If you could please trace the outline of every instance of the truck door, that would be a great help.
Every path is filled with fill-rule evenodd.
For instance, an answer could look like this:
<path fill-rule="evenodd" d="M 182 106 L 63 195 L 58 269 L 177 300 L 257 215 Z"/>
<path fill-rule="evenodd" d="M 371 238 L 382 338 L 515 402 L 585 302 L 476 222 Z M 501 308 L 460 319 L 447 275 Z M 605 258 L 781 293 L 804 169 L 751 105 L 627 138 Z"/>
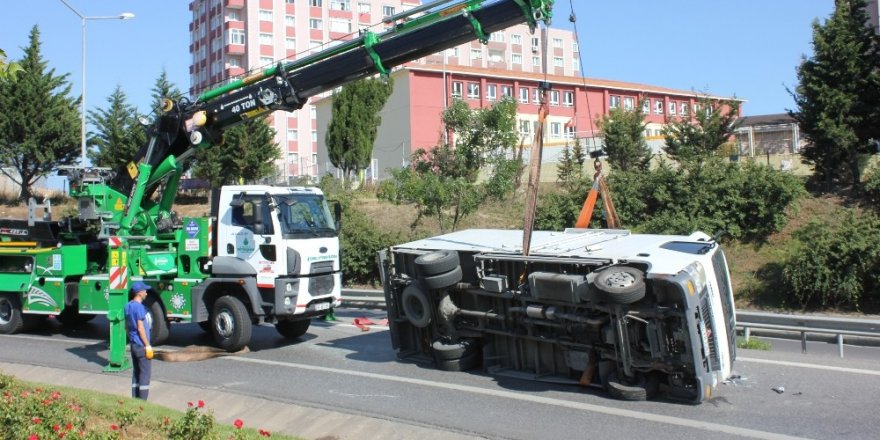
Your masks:
<path fill-rule="evenodd" d="M 226 255 L 237 257 L 249 263 L 257 273 L 257 281 L 258 287 L 274 287 L 274 281 L 277 276 L 276 267 L 277 263 L 272 238 L 275 232 L 270 203 L 266 196 L 257 196 L 247 195 L 240 198 L 241 202 L 231 206 L 231 217 L 226 246 Z"/>

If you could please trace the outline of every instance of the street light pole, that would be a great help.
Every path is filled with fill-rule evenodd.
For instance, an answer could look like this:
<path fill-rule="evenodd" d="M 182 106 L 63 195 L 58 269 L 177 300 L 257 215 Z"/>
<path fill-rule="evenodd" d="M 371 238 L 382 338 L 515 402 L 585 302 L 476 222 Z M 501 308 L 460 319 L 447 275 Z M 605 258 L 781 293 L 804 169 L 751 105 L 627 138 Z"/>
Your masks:
<path fill-rule="evenodd" d="M 81 92 L 81 166 L 85 168 L 86 162 L 87 149 L 86 132 L 86 24 L 87 20 L 100 20 L 113 19 L 128 20 L 135 17 L 134 13 L 125 12 L 115 16 L 86 16 L 81 13 L 70 5 L 67 0 L 60 1 L 81 19 L 81 79 L 82 77 Z"/>

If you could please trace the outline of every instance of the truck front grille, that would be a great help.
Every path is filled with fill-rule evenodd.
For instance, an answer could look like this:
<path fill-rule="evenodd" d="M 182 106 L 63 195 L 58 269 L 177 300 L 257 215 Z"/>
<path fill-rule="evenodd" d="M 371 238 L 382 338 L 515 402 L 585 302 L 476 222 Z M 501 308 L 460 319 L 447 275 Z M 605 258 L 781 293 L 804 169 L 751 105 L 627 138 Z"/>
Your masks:
<path fill-rule="evenodd" d="M 333 271 L 333 261 L 325 261 L 321 262 L 316 262 L 311 264 L 309 274 L 314 274 L 329 273 Z"/>
<path fill-rule="evenodd" d="M 717 337 L 712 320 L 713 313 L 710 300 L 708 294 L 708 290 L 704 290 L 701 296 L 701 302 L 700 307 L 701 315 L 708 337 L 708 354 L 710 371 L 717 371 L 721 369 L 720 360 L 718 353 L 717 342 Z"/>
<path fill-rule="evenodd" d="M 328 275 L 325 275 L 314 277 L 308 279 L 308 291 L 311 296 L 321 296 L 331 294 L 335 286 L 334 276 L 332 274 Z"/>

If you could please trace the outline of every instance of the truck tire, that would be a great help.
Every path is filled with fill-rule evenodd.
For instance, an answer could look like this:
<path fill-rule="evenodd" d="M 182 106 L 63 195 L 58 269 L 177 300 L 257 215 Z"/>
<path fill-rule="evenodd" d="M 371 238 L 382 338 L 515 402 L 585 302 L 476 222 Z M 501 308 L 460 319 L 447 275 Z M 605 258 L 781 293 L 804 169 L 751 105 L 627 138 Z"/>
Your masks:
<path fill-rule="evenodd" d="M 445 250 L 440 250 L 422 255 L 416 258 L 414 262 L 419 274 L 425 277 L 442 274 L 450 271 L 459 266 L 459 259 L 457 251 Z"/>
<path fill-rule="evenodd" d="M 438 363 L 442 361 L 460 359 L 479 352 L 479 345 L 475 339 L 465 339 L 455 342 L 449 342 L 439 339 L 432 343 L 432 350 L 435 359 Z"/>
<path fill-rule="evenodd" d="M 239 299 L 227 295 L 219 298 L 213 305 L 211 316 L 211 331 L 218 346 L 230 352 L 235 352 L 240 350 L 245 347 L 250 340 L 252 332 L 252 323 L 245 306 Z"/>
<path fill-rule="evenodd" d="M 435 360 L 435 363 L 438 369 L 442 371 L 467 371 L 479 367 L 481 357 L 479 352 L 475 352 L 458 359 L 442 360 Z"/>
<path fill-rule="evenodd" d="M 403 290 L 401 297 L 401 303 L 404 314 L 408 321 L 414 326 L 420 328 L 424 328 L 430 325 L 432 318 L 432 306 L 427 293 L 418 283 L 412 283 Z"/>
<path fill-rule="evenodd" d="M 428 289 L 443 289 L 454 285 L 462 280 L 462 271 L 460 266 L 456 266 L 455 268 L 448 272 L 436 275 L 423 277 L 421 280 Z"/>
<path fill-rule="evenodd" d="M 644 401 L 653 398 L 656 394 L 658 388 L 658 384 L 654 375 L 648 376 L 637 372 L 635 381 L 627 381 L 619 379 L 618 372 L 614 371 L 607 374 L 604 384 L 610 395 L 616 399 L 630 401 Z"/>
<path fill-rule="evenodd" d="M 311 320 L 309 319 L 295 321 L 291 320 L 280 320 L 275 325 L 277 331 L 283 336 L 288 339 L 295 339 L 299 338 L 305 334 L 309 328 Z"/>
<path fill-rule="evenodd" d="M 645 296 L 645 289 L 644 273 L 640 270 L 636 268 L 627 266 L 611 266 L 601 271 L 596 277 L 593 284 L 597 292 L 598 299 L 610 304 L 631 304 L 640 300 Z"/>
<path fill-rule="evenodd" d="M 15 334 L 24 330 L 25 324 L 19 299 L 17 295 L 0 294 L 0 333 L 5 334 Z"/>
<path fill-rule="evenodd" d="M 157 346 L 164 344 L 167 340 L 170 334 L 170 326 L 165 316 L 161 303 L 151 296 L 145 300 L 144 305 L 147 310 L 147 319 L 150 323 L 151 329 L 150 336 L 150 344 Z"/>

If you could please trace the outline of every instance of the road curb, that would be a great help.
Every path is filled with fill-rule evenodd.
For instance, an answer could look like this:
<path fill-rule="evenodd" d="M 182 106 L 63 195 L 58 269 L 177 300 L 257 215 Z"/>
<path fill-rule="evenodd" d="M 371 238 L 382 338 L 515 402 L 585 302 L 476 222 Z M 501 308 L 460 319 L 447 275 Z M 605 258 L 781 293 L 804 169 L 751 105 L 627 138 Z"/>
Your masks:
<path fill-rule="evenodd" d="M 218 423 L 231 425 L 235 419 L 242 419 L 247 427 L 264 429 L 309 439 L 332 440 L 347 440 L 374 438 L 407 440 L 417 438 L 421 440 L 467 440 L 479 438 L 471 436 L 394 421 L 269 400 L 215 389 L 207 389 L 154 380 L 151 384 L 150 402 L 184 412 L 188 402 L 205 401 L 208 408 L 213 411 Z M 0 371 L 26 381 L 91 390 L 99 390 L 109 394 L 130 397 L 130 376 L 126 374 L 113 374 L 93 373 L 14 363 L 0 362 Z"/>

